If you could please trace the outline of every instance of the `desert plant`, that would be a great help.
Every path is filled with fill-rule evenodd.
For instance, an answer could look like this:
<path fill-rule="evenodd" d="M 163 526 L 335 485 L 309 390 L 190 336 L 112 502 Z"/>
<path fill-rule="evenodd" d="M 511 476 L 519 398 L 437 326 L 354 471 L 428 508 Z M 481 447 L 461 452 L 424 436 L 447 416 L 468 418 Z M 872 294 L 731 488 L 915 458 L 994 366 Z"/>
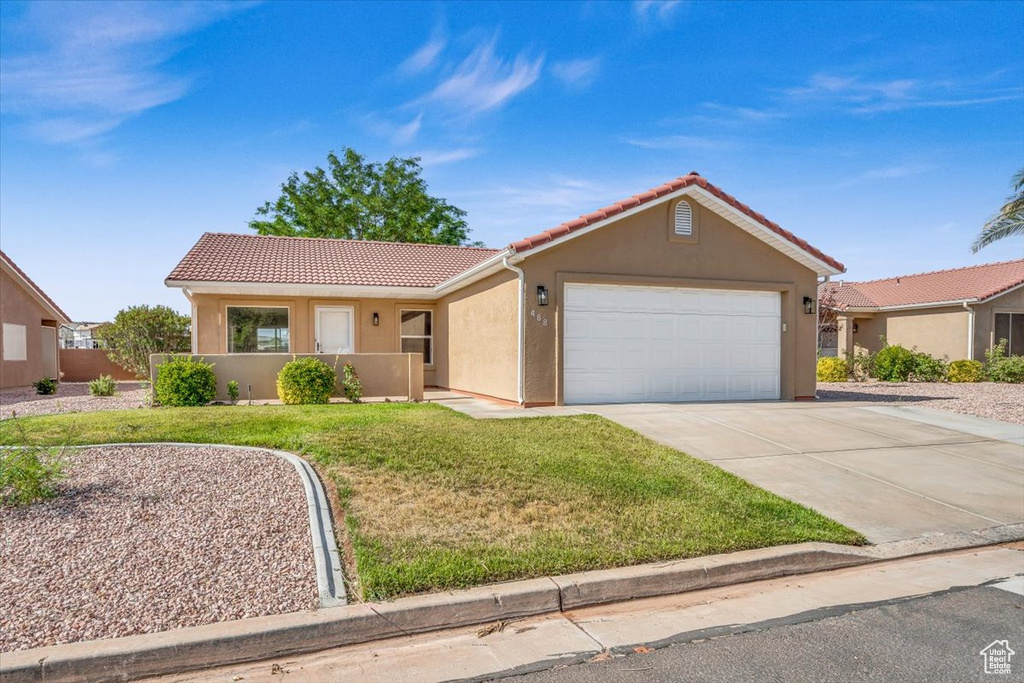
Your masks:
<path fill-rule="evenodd" d="M 52 395 L 57 392 L 58 382 L 56 379 L 49 377 L 44 377 L 32 384 L 38 395 Z"/>
<path fill-rule="evenodd" d="M 236 380 L 232 380 L 227 383 L 227 390 L 229 397 L 230 401 L 233 403 L 237 402 L 239 395 L 239 384 Z"/>
<path fill-rule="evenodd" d="M 910 350 L 898 345 L 890 345 L 885 341 L 885 346 L 874 356 L 873 373 L 875 377 L 884 381 L 895 382 L 903 382 L 907 381 L 914 367 L 914 355 Z"/>
<path fill-rule="evenodd" d="M 848 374 L 848 366 L 846 360 L 836 357 L 820 357 L 817 362 L 817 366 L 816 377 L 818 382 L 842 382 L 846 381 Z"/>
<path fill-rule="evenodd" d="M 166 306 L 159 305 L 152 307 L 142 305 L 130 307 L 119 312 L 112 323 L 104 324 L 97 329 L 96 336 L 105 343 L 110 360 L 142 379 L 150 375 L 150 354 L 166 354 L 187 352 L 190 348 L 190 318 L 180 314 Z"/>
<path fill-rule="evenodd" d="M 19 419 L 15 418 L 12 422 L 15 426 L 18 441 L 23 445 L 17 447 L 0 449 L 0 505 L 16 507 L 55 497 L 58 492 L 57 484 L 66 476 L 66 462 L 63 456 L 63 449 L 30 445 L 28 437 Z"/>
<path fill-rule="evenodd" d="M 984 366 L 980 361 L 972 360 L 957 360 L 950 363 L 947 372 L 947 378 L 950 383 L 968 383 L 981 382 L 984 378 Z"/>
<path fill-rule="evenodd" d="M 361 382 L 351 363 L 346 363 L 343 367 L 343 377 L 341 385 L 343 396 L 353 403 L 360 403 L 362 395 L 362 387 Z"/>
<path fill-rule="evenodd" d="M 1024 382 L 1024 356 L 1015 356 L 1007 355 L 1008 340 L 1001 338 L 996 345 L 985 352 L 984 375 L 990 381 L 996 382 L 1019 383 Z"/>
<path fill-rule="evenodd" d="M 286 404 L 327 404 L 334 391 L 337 376 L 334 368 L 320 360 L 310 357 L 296 358 L 285 364 L 277 377 L 277 392 L 281 401 Z"/>
<path fill-rule="evenodd" d="M 101 374 L 98 378 L 89 382 L 89 392 L 91 396 L 106 397 L 114 396 L 116 389 L 116 384 L 111 376 Z"/>
<path fill-rule="evenodd" d="M 873 374 L 875 355 L 865 350 L 861 349 L 859 350 L 846 352 L 846 362 L 849 375 L 854 379 L 858 381 L 864 381 Z"/>
<path fill-rule="evenodd" d="M 924 382 L 939 382 L 945 380 L 948 363 L 948 357 L 936 358 L 925 352 L 921 352 L 912 350 L 913 364 L 910 374 L 910 378 L 915 381 Z"/>
<path fill-rule="evenodd" d="M 213 364 L 206 363 L 203 359 L 195 360 L 188 356 L 171 356 L 157 366 L 157 376 L 154 385 L 155 398 L 163 406 L 202 406 L 210 402 L 216 396 L 216 377 L 213 370 Z"/>

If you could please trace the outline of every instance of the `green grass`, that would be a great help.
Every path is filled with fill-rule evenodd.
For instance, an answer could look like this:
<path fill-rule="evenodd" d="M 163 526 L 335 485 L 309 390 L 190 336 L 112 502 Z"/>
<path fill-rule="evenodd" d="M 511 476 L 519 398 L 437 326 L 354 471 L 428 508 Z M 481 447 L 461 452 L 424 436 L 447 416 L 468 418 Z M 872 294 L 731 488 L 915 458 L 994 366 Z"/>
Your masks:
<path fill-rule="evenodd" d="M 860 544 L 863 536 L 811 510 L 756 487 L 716 467 L 659 444 L 598 416 L 583 416 L 477 421 L 434 404 L 398 404 L 174 408 L 109 411 L 19 419 L 32 442 L 49 445 L 136 441 L 206 442 L 271 447 L 304 454 L 337 484 L 365 598 L 381 599 L 403 594 L 806 541 Z M 19 436 L 11 421 L 0 422 L 0 443 L 18 443 Z"/>

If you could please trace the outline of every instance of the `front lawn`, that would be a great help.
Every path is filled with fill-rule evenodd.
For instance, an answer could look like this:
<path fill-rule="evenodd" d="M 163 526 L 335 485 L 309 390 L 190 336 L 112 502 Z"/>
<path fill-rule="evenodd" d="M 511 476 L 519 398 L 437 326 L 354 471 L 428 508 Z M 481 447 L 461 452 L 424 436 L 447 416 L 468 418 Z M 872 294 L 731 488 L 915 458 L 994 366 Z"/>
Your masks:
<path fill-rule="evenodd" d="M 389 404 L 361 405 L 220 407 L 144 409 L 24 418 L 18 420 L 33 442 L 44 444 L 171 441 L 267 446 L 304 454 L 337 485 L 358 567 L 359 581 L 365 598 L 380 599 L 410 593 L 807 541 L 863 544 L 863 536 L 809 509 L 764 491 L 725 471 L 650 440 L 596 415 L 478 421 L 435 404 Z M 0 444 L 16 444 L 21 437 L 12 420 L 0 422 Z"/>

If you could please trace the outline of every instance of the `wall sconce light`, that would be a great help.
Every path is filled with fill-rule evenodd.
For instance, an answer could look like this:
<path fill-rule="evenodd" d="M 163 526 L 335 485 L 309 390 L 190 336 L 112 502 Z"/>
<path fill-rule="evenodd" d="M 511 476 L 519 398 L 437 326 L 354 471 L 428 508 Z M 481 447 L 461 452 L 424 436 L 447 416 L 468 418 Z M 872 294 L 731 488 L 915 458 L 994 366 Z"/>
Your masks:
<path fill-rule="evenodd" d="M 855 321 L 852 325 L 852 333 L 857 333 L 858 331 L 858 325 Z"/>
<path fill-rule="evenodd" d="M 375 326 L 379 326 L 380 320 L 379 313 L 375 312 L 373 312 L 372 317 L 372 325 Z"/>
<path fill-rule="evenodd" d="M 537 306 L 547 306 L 549 302 L 548 295 L 548 290 L 543 285 L 537 286 Z"/>
<path fill-rule="evenodd" d="M 814 314 L 816 309 L 815 308 L 815 302 L 813 298 L 806 296 L 803 299 L 803 306 L 805 314 Z"/>

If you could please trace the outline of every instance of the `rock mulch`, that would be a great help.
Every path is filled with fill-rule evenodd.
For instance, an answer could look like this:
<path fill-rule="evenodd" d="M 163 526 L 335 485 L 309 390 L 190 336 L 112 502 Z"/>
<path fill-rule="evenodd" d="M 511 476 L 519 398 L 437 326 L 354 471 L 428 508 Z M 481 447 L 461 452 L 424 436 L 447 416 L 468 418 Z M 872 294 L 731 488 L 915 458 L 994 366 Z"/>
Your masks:
<path fill-rule="evenodd" d="M 870 381 L 871 382 L 817 383 L 817 400 L 834 401 L 856 401 L 912 403 L 931 408 L 1024 425 L 1024 384 L 982 383 L 893 383 Z"/>
<path fill-rule="evenodd" d="M 313 609 L 319 604 L 305 497 L 301 481 L 291 464 L 261 451 L 169 446 L 102 447 L 65 451 L 69 471 L 58 498 L 21 508 L 0 507 L 0 652 L 166 630 L 227 620 Z"/>
<path fill-rule="evenodd" d="M 8 419 L 14 416 L 27 416 L 115 409 L 131 409 L 152 406 L 150 383 L 138 382 L 118 382 L 115 397 L 96 397 L 89 395 L 88 383 L 61 383 L 56 394 L 50 395 L 38 395 L 33 387 L 6 389 L 0 391 L 0 419 Z"/>

